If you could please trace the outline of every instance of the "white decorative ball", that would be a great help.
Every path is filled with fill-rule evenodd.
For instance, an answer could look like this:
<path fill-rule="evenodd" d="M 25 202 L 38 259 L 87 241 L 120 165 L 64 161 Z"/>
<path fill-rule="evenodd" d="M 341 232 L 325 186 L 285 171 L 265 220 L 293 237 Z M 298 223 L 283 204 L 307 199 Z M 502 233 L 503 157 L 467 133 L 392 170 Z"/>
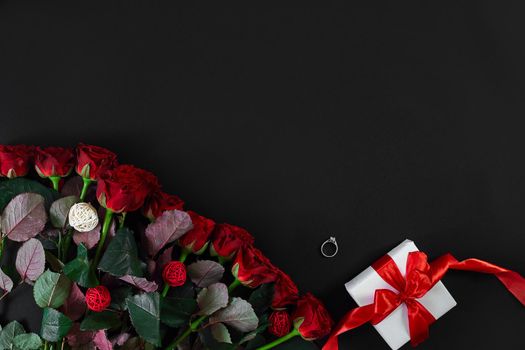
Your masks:
<path fill-rule="evenodd" d="M 88 232 L 96 228 L 99 222 L 98 214 L 96 210 L 90 203 L 75 203 L 70 209 L 69 214 L 69 223 L 71 227 L 80 232 Z"/>

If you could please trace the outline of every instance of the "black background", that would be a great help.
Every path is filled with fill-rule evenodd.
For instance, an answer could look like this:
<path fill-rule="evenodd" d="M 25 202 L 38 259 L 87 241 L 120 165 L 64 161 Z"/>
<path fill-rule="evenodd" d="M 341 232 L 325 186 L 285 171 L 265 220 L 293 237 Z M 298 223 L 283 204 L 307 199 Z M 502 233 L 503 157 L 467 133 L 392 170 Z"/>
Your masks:
<path fill-rule="evenodd" d="M 329 7 L 285 8 L 264 4 L 257 8 L 213 3 L 182 7 L 174 2 L 107 2 L 0 1 L 0 143 L 73 145 L 80 141 L 106 146 L 117 152 L 122 162 L 129 162 L 156 172 L 166 191 L 180 195 L 191 208 L 215 219 L 247 227 L 255 236 L 258 247 L 293 277 L 302 291 L 311 291 L 324 300 L 335 319 L 355 305 L 342 285 L 408 236 L 432 257 L 450 251 L 460 258 L 479 257 L 525 273 L 525 186 L 524 139 L 525 29 L 523 2 L 455 2 L 450 6 L 407 2 L 334 4 Z M 443 279 L 459 305 L 431 327 L 431 337 L 419 349 L 511 349 L 524 348 L 525 311 L 493 277 L 453 271 Z M 344 349 L 388 349 L 387 345 L 369 325 L 344 337 Z M 341 251 L 335 259 L 320 257 L 319 245 L 330 235 L 336 235 Z M 36 328 L 38 318 L 26 318 L 34 306 L 24 304 L 0 316 L 17 318 Z"/>

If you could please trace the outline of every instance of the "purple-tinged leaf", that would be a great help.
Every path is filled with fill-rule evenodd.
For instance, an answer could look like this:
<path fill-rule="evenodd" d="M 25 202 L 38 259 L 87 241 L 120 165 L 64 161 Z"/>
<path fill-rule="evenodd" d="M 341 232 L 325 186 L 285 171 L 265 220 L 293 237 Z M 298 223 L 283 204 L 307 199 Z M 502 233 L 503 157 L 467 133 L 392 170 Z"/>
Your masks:
<path fill-rule="evenodd" d="M 44 197 L 38 194 L 32 193 L 22 193 L 13 198 L 8 204 L 4 210 L 1 217 L 1 223 L 2 233 L 12 240 L 19 242 L 23 242 L 34 237 L 43 230 L 47 220 L 47 216 L 44 203 Z"/>
<path fill-rule="evenodd" d="M 148 249 L 148 253 L 152 256 L 156 255 L 165 245 L 174 241 L 193 228 L 192 222 L 190 216 L 186 212 L 177 210 L 170 210 L 165 212 L 147 227 L 145 231 L 145 235 L 147 240 Z"/>
<path fill-rule="evenodd" d="M 131 334 L 129 333 L 120 333 L 112 339 L 112 344 L 114 345 L 121 346 L 123 345 L 131 338 Z"/>
<path fill-rule="evenodd" d="M 95 331 L 80 331 L 80 323 L 75 322 L 68 333 L 66 338 L 68 345 L 75 348 L 79 347 L 79 348 L 83 349 L 83 345 L 90 344 L 93 340 L 95 336 Z M 90 347 L 85 347 L 88 349 Z"/>
<path fill-rule="evenodd" d="M 75 321 L 81 318 L 85 314 L 86 308 L 85 296 L 84 295 L 76 283 L 72 283 L 70 293 L 64 304 L 62 305 L 61 310 L 64 314 L 72 320 Z"/>
<path fill-rule="evenodd" d="M 234 297 L 229 305 L 225 308 L 215 313 L 209 320 L 209 324 L 224 323 L 242 332 L 247 332 L 255 330 L 258 326 L 258 318 L 253 309 L 250 303 L 240 298 Z"/>
<path fill-rule="evenodd" d="M 13 283 L 10 277 L 6 274 L 0 269 L 0 289 L 7 293 L 11 291 L 13 287 Z"/>
<path fill-rule="evenodd" d="M 169 247 L 160 254 L 156 262 L 157 264 L 157 269 L 161 271 L 158 272 L 162 272 L 162 270 L 166 264 L 170 262 L 172 260 L 173 252 L 173 247 Z"/>
<path fill-rule="evenodd" d="M 162 275 L 162 271 L 165 265 L 172 260 L 173 246 L 171 246 L 163 251 L 158 257 L 156 261 L 149 259 L 147 265 L 148 263 L 148 270 L 150 274 L 153 278 L 158 284 L 163 284 Z"/>
<path fill-rule="evenodd" d="M 119 278 L 122 280 L 145 292 L 154 292 L 158 289 L 158 285 L 155 282 L 149 281 L 146 278 L 133 276 L 131 275 L 126 275 Z"/>
<path fill-rule="evenodd" d="M 83 185 L 83 181 L 81 176 L 73 176 L 65 181 L 64 185 L 62 186 L 61 193 L 64 196 L 74 196 L 78 197 L 80 196 Z"/>
<path fill-rule="evenodd" d="M 93 338 L 93 343 L 96 347 L 99 350 L 112 350 L 113 348 L 112 344 L 108 339 L 105 331 L 103 330 L 99 330 L 95 335 L 94 340 Z"/>
<path fill-rule="evenodd" d="M 187 271 L 190 278 L 198 287 L 207 287 L 212 284 L 219 282 L 222 278 L 225 270 L 223 266 L 215 261 L 207 260 L 201 260 L 191 264 L 187 267 Z"/>
<path fill-rule="evenodd" d="M 30 281 L 34 282 L 44 271 L 45 265 L 45 255 L 43 247 L 39 240 L 31 238 L 21 246 L 18 251 L 15 266 L 23 281 Z"/>
<path fill-rule="evenodd" d="M 75 231 L 73 234 L 73 241 L 78 245 L 82 243 L 88 250 L 96 246 L 100 239 L 100 230 L 101 228 L 99 223 L 93 230 L 87 232 L 83 232 Z"/>
<path fill-rule="evenodd" d="M 228 304 L 228 290 L 225 284 L 221 283 L 215 283 L 206 288 L 203 288 L 199 293 L 197 297 L 197 302 L 200 309 L 198 313 L 200 315 L 210 315 L 218 310 L 227 306 Z"/>

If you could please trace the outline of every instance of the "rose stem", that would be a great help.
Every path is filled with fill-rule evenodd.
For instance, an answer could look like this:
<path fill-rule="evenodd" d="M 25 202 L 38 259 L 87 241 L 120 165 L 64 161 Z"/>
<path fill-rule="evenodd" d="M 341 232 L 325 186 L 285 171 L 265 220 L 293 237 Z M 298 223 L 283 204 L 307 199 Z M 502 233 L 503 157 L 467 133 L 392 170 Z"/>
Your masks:
<path fill-rule="evenodd" d="M 230 295 L 233 291 L 234 290 L 240 285 L 241 285 L 241 282 L 237 279 L 235 279 L 228 287 L 228 291 Z"/>
<path fill-rule="evenodd" d="M 69 248 L 71 244 L 72 235 L 73 233 L 71 229 L 69 229 L 66 233 L 64 245 L 62 251 L 63 249 L 62 256 L 62 261 L 67 263 L 67 259 Z M 92 180 L 88 178 L 82 177 L 83 181 L 83 187 L 80 196 L 80 202 L 84 202 L 87 191 L 90 185 L 93 180 Z"/>
<path fill-rule="evenodd" d="M 95 256 L 92 267 L 94 271 L 95 270 L 99 262 L 101 253 L 105 242 L 106 237 L 110 227 L 111 221 L 113 216 L 113 212 L 111 209 L 107 208 L 106 209 L 103 226 L 100 240 L 98 244 Z"/>
<path fill-rule="evenodd" d="M 299 331 L 298 330 L 294 328 L 291 332 L 284 336 L 275 340 L 274 341 L 256 349 L 257 350 L 265 350 L 270 349 L 284 342 L 285 342 L 294 337 L 300 335 Z"/>
<path fill-rule="evenodd" d="M 80 201 L 83 202 L 87 193 L 87 191 L 90 185 L 93 180 L 92 180 L 89 178 L 82 177 L 83 181 L 83 185 L 82 190 L 80 196 Z"/>
<path fill-rule="evenodd" d="M 167 284 L 166 283 L 164 287 L 161 295 L 163 296 L 161 297 L 166 297 L 167 294 L 169 290 L 170 286 Z"/>
<path fill-rule="evenodd" d="M 185 339 L 193 332 L 197 329 L 200 324 L 208 317 L 207 315 L 203 315 L 191 323 L 189 327 L 177 338 L 164 349 L 167 350 L 172 350 L 174 349 Z"/>
<path fill-rule="evenodd" d="M 4 235 L 0 241 L 0 264 L 3 256 L 3 255 L 5 244 L 6 235 L 5 237 Z"/>
<path fill-rule="evenodd" d="M 224 265 L 227 261 L 228 260 L 221 256 L 218 256 L 218 260 L 219 264 Z"/>
<path fill-rule="evenodd" d="M 179 261 L 183 263 L 184 263 L 186 259 L 191 251 L 187 249 L 183 249 L 181 252 L 181 254 L 179 258 Z"/>
<path fill-rule="evenodd" d="M 50 176 L 49 178 L 52 183 L 53 187 L 53 188 L 55 191 L 59 191 L 59 187 L 60 177 L 58 176 Z"/>
<path fill-rule="evenodd" d="M 72 235 L 73 233 L 71 228 L 69 228 L 66 232 L 62 255 L 62 260 L 64 263 L 67 262 L 68 253 L 71 243 Z"/>

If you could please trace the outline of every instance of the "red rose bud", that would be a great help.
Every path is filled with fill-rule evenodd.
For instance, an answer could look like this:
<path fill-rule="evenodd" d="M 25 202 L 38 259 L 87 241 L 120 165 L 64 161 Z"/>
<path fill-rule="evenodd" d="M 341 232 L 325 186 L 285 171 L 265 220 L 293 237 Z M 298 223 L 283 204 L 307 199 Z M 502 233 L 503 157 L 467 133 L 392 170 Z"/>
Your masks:
<path fill-rule="evenodd" d="M 85 298 L 88 309 L 96 312 L 100 312 L 106 309 L 110 305 L 111 301 L 111 297 L 108 289 L 104 285 L 100 285 L 93 288 L 88 288 L 86 292 Z"/>
<path fill-rule="evenodd" d="M 145 170 L 129 165 L 119 165 L 113 169 L 107 170 L 103 173 L 99 177 L 96 195 L 99 202 L 104 208 L 111 209 L 114 213 L 129 212 L 134 211 L 142 207 L 146 198 L 151 192 L 153 187 L 157 186 L 158 182 L 155 175 Z"/>
<path fill-rule="evenodd" d="M 275 269 L 267 258 L 263 255 L 261 251 L 251 245 L 247 245 L 239 249 L 232 267 L 232 273 L 238 281 L 245 286 L 252 288 L 255 288 L 264 283 L 274 282 L 276 277 Z"/>
<path fill-rule="evenodd" d="M 268 323 L 268 329 L 269 333 L 279 338 L 280 338 L 286 335 L 290 332 L 291 324 L 290 316 L 287 311 L 282 310 L 280 311 L 275 311 L 269 316 Z"/>
<path fill-rule="evenodd" d="M 184 203 L 178 196 L 174 195 L 167 194 L 159 190 L 148 197 L 142 211 L 144 215 L 151 220 L 153 220 L 161 215 L 164 211 L 169 210 L 183 210 Z"/>
<path fill-rule="evenodd" d="M 0 175 L 10 178 L 25 176 L 29 171 L 30 164 L 33 158 L 34 152 L 34 146 L 18 145 L 0 145 Z"/>
<path fill-rule="evenodd" d="M 298 289 L 296 285 L 288 275 L 280 270 L 277 269 L 276 274 L 276 279 L 274 285 L 274 292 L 271 306 L 274 309 L 282 309 L 289 305 L 295 304 L 298 298 Z"/>
<path fill-rule="evenodd" d="M 35 168 L 38 174 L 43 178 L 52 177 L 65 177 L 69 175 L 73 168 L 75 163 L 75 158 L 73 150 L 71 148 L 55 147 L 49 147 L 45 148 L 37 147 L 35 155 Z"/>
<path fill-rule="evenodd" d="M 249 245 L 253 244 L 254 240 L 253 236 L 243 229 L 239 227 L 228 224 L 217 224 L 212 235 L 210 251 L 213 256 L 218 256 L 231 259 L 243 245 Z"/>
<path fill-rule="evenodd" d="M 77 153 L 77 160 L 76 173 L 86 179 L 97 180 L 100 174 L 105 171 L 116 166 L 116 154 L 105 148 L 91 145 L 79 144 L 76 149 Z"/>
<path fill-rule="evenodd" d="M 176 287 L 184 285 L 186 281 L 187 276 L 186 275 L 186 268 L 183 262 L 177 261 L 172 261 L 165 265 L 163 270 L 162 275 L 164 282 L 171 287 Z"/>
<path fill-rule="evenodd" d="M 307 293 L 298 300 L 296 308 L 292 315 L 294 326 L 305 340 L 313 340 L 321 338 L 329 334 L 334 322 L 322 302 L 311 294 Z"/>
<path fill-rule="evenodd" d="M 212 220 L 198 214 L 192 211 L 186 212 L 189 214 L 193 224 L 193 228 L 181 237 L 178 242 L 180 246 L 184 249 L 193 253 L 200 254 L 204 251 L 207 245 L 210 236 L 215 226 L 215 222 Z"/>

